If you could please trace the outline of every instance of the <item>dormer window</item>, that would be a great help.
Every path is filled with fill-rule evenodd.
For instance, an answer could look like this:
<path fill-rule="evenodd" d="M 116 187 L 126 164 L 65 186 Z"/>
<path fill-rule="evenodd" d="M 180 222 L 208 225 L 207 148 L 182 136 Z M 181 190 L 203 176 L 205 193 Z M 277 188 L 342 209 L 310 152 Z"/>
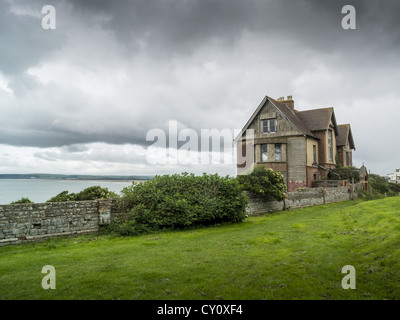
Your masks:
<path fill-rule="evenodd" d="M 265 133 L 275 133 L 276 131 L 276 119 L 265 119 L 267 120 L 262 120 L 262 132 Z"/>

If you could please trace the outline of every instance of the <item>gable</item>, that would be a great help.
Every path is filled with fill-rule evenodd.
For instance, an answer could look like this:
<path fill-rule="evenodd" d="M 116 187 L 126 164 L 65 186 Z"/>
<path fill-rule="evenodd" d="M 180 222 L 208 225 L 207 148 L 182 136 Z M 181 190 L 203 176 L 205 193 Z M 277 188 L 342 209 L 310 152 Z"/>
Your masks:
<path fill-rule="evenodd" d="M 299 134 L 317 139 L 318 139 L 297 116 L 288 106 L 271 98 L 266 96 L 262 101 L 234 141 L 237 142 L 245 133 L 246 129 L 254 129 L 255 133 L 260 132 L 260 126 L 261 120 L 272 118 L 276 118 L 279 124 L 280 133 L 285 132 L 291 131 L 291 134 Z"/>
<path fill-rule="evenodd" d="M 337 142 L 337 146 L 345 146 L 348 144 L 350 148 L 351 149 L 355 150 L 355 146 L 351 130 L 351 128 L 350 124 L 345 124 L 343 125 L 338 125 L 337 127 L 338 133 Z"/>

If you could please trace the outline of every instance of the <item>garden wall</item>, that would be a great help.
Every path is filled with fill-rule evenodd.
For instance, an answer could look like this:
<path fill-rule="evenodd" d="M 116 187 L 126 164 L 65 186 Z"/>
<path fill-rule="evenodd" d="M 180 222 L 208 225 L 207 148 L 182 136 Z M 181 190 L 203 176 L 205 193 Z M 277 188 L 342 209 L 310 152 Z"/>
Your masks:
<path fill-rule="evenodd" d="M 282 201 L 270 201 L 266 202 L 259 198 L 247 192 L 247 195 L 249 202 L 247 209 L 246 208 L 248 215 L 257 215 L 268 212 L 272 212 L 295 208 L 301 208 L 311 206 L 344 201 L 356 198 L 358 197 L 358 193 L 361 187 L 357 184 L 352 187 L 313 188 L 305 189 L 294 192 L 288 192 L 286 198 Z"/>
<path fill-rule="evenodd" d="M 43 203 L 32 203 L 20 204 L 0 205 L 0 246 L 13 243 L 15 244 L 33 241 L 54 236 L 75 234 L 95 232 L 99 230 L 99 226 L 109 223 L 112 218 L 112 211 L 114 200 L 96 200 L 92 201 L 77 201 L 65 202 Z"/>

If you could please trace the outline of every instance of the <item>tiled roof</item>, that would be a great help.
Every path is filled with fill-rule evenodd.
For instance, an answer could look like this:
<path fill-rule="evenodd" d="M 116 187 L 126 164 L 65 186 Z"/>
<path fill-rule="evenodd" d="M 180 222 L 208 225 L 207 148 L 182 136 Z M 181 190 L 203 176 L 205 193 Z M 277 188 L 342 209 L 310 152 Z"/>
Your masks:
<path fill-rule="evenodd" d="M 336 142 L 337 146 L 342 146 L 346 145 L 348 137 L 349 127 L 349 125 L 345 125 L 347 124 L 343 125 L 338 125 L 338 136 Z"/>
<path fill-rule="evenodd" d="M 315 138 L 317 138 L 311 131 L 301 118 L 297 117 L 299 116 L 294 112 L 285 104 L 269 97 L 267 97 L 284 115 L 293 125 L 303 133 L 308 136 Z"/>
<path fill-rule="evenodd" d="M 347 142 L 348 140 L 349 142 L 350 148 L 355 150 L 354 140 L 353 139 L 352 135 L 351 128 L 350 124 L 344 124 L 342 125 L 338 125 L 337 127 L 338 135 L 336 141 L 337 146 L 345 146 Z"/>
<path fill-rule="evenodd" d="M 316 109 L 304 111 L 298 111 L 297 114 L 298 117 L 303 120 L 307 127 L 312 131 L 327 130 L 329 127 L 330 122 L 332 118 L 333 112 L 334 114 L 333 108 L 323 108 L 319 109 Z"/>
<path fill-rule="evenodd" d="M 276 100 L 270 97 L 266 96 L 255 111 L 243 128 L 242 131 L 235 139 L 236 142 L 249 126 L 265 104 L 269 101 L 287 118 L 290 123 L 305 135 L 313 138 L 318 139 L 313 132 L 315 131 L 328 130 L 331 121 L 332 121 L 336 136 L 338 135 L 337 126 L 335 115 L 332 107 L 302 111 L 293 110 L 284 103 Z M 349 131 L 351 136 L 351 130 Z M 353 140 L 352 145 L 354 146 Z"/>

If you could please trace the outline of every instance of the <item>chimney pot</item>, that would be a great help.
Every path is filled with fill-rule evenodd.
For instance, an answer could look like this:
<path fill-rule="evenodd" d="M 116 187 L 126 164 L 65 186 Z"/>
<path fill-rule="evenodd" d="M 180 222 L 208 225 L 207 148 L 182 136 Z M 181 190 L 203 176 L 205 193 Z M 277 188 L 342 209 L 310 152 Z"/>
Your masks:
<path fill-rule="evenodd" d="M 283 103 L 287 105 L 291 110 L 293 112 L 295 112 L 294 105 L 293 97 L 292 95 L 288 95 L 286 100 L 283 100 Z"/>

